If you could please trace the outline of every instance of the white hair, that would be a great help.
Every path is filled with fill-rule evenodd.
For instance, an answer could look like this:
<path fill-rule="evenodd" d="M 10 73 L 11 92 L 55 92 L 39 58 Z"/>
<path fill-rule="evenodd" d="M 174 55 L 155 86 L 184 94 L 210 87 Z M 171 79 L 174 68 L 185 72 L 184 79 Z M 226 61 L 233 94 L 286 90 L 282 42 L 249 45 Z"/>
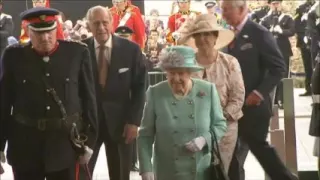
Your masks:
<path fill-rule="evenodd" d="M 87 22 L 91 22 L 93 13 L 97 11 L 105 11 L 108 15 L 108 16 L 110 19 L 111 22 L 113 20 L 111 11 L 110 11 L 108 7 L 104 7 L 99 5 L 97 6 L 91 7 L 87 12 L 85 20 L 86 18 Z"/>
<path fill-rule="evenodd" d="M 247 7 L 247 0 L 224 0 L 222 1 L 227 2 L 231 4 L 234 8 L 241 7 Z"/>

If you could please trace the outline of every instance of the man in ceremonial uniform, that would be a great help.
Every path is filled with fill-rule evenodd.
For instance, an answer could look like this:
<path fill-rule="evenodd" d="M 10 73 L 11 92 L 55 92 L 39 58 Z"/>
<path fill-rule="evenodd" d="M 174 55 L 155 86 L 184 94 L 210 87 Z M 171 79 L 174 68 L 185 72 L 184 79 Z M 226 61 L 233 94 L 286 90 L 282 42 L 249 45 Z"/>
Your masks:
<path fill-rule="evenodd" d="M 21 29 L 20 42 L 23 43 L 27 43 L 31 40 L 30 39 L 27 32 L 27 27 L 26 27 L 28 23 L 25 19 L 23 22 L 22 20 Z M 63 40 L 64 38 L 63 27 L 62 23 L 63 24 L 61 16 L 59 14 L 56 16 L 57 24 L 57 38 Z M 35 8 L 40 7 L 45 7 L 49 8 L 50 6 L 49 0 L 32 0 L 34 9 Z"/>
<path fill-rule="evenodd" d="M 169 17 L 168 24 L 168 29 L 167 38 L 166 36 L 167 43 L 172 45 L 176 44 L 176 40 L 179 38 L 179 34 L 176 32 L 187 19 L 192 18 L 192 19 L 196 17 L 196 16 L 200 14 L 200 12 L 192 11 L 190 9 L 190 0 L 177 0 L 178 8 L 179 6 L 179 10 L 178 12 L 173 14 Z"/>
<path fill-rule="evenodd" d="M 251 15 L 252 22 L 253 21 L 257 23 L 260 23 L 262 18 L 263 18 L 267 15 L 270 10 L 269 4 L 267 0 L 263 0 L 263 3 L 266 3 L 264 4 L 260 7 L 257 9 L 255 9 Z"/>
<path fill-rule="evenodd" d="M 8 44 L 8 37 L 12 35 L 13 31 L 13 24 L 12 17 L 10 15 L 3 13 L 2 8 L 3 8 L 3 4 L 2 0 L 0 0 L 0 56 Z"/>
<path fill-rule="evenodd" d="M 27 44 L 18 44 L 8 47 L 4 52 L 1 63 L 0 96 L 0 153 L 4 151 L 6 140 L 8 144 L 7 155 L 8 162 L 12 167 L 15 180 L 74 180 L 74 168 L 76 164 L 84 165 L 88 163 L 97 137 L 97 109 L 91 60 L 89 51 L 86 45 L 76 42 L 57 40 L 56 34 L 57 28 L 56 16 L 59 12 L 57 10 L 43 7 L 29 9 L 21 14 L 21 19 L 29 22 L 27 31 L 31 41 Z"/>
<path fill-rule="evenodd" d="M 133 30 L 134 34 L 132 36 L 132 41 L 138 44 L 142 50 L 144 48 L 145 44 L 146 35 L 145 30 L 145 24 L 142 18 L 142 16 L 140 10 L 137 6 L 135 6 L 128 0 L 112 0 L 114 6 L 110 9 L 113 19 L 113 32 L 115 31 L 117 27 L 122 26 L 126 26 Z"/>
<path fill-rule="evenodd" d="M 285 14 L 282 10 L 282 0 L 269 0 L 272 12 L 261 20 L 261 24 L 267 28 L 273 35 L 276 40 L 284 59 L 286 66 L 285 78 L 288 77 L 289 73 L 290 62 L 290 58 L 293 54 L 290 41 L 289 38 L 295 35 L 295 26 L 293 18 L 288 14 Z M 277 87 L 275 98 L 275 104 L 278 104 L 280 108 L 283 108 L 283 86 L 281 82 Z"/>
<path fill-rule="evenodd" d="M 308 15 L 308 13 L 311 8 L 315 2 L 315 0 L 307 0 L 297 8 L 296 11 L 294 18 L 295 23 L 295 27 L 297 34 L 297 47 L 300 49 L 304 67 L 305 73 L 305 93 L 301 94 L 301 96 L 310 96 L 311 94 L 311 79 L 313 70 L 312 66 L 312 62 L 309 41 L 310 41 L 306 35 L 306 30 Z"/>

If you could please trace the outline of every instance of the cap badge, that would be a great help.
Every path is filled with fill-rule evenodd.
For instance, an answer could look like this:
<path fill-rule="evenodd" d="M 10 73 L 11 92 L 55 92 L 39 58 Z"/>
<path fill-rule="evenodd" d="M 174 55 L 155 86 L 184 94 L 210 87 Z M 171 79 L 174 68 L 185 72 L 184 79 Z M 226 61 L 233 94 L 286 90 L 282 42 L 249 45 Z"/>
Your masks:
<path fill-rule="evenodd" d="M 39 17 L 41 21 L 45 21 L 46 17 L 46 15 L 42 15 Z"/>

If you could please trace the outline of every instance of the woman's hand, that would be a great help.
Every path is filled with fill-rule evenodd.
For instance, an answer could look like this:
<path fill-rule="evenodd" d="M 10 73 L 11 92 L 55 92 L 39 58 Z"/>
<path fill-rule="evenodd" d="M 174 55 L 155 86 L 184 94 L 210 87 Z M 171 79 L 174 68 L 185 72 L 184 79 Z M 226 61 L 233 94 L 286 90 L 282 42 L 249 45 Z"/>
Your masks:
<path fill-rule="evenodd" d="M 200 136 L 201 137 L 198 137 L 192 140 L 185 144 L 185 147 L 190 151 L 195 153 L 196 152 L 201 151 L 206 144 L 206 141 L 204 137 Z"/>

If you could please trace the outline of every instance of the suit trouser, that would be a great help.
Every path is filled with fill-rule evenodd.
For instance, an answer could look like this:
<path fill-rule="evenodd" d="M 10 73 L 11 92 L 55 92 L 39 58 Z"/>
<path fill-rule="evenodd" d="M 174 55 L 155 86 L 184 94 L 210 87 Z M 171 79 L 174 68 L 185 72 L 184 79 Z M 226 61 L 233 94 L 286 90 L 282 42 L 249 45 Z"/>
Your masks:
<path fill-rule="evenodd" d="M 132 147 L 132 167 L 136 167 L 135 166 L 138 160 L 136 159 L 138 159 L 137 156 L 137 145 L 136 140 L 135 140 Z"/>
<path fill-rule="evenodd" d="M 14 180 L 46 180 L 75 180 L 75 173 L 73 168 L 71 168 L 55 172 L 47 173 L 45 173 L 41 171 L 22 171 L 18 170 L 13 167 Z"/>
<path fill-rule="evenodd" d="M 107 130 L 105 123 L 102 123 L 100 126 L 99 136 L 93 151 L 95 151 L 94 152 L 91 158 L 88 167 L 89 165 L 90 174 L 93 175 L 94 170 L 99 153 L 101 147 L 104 142 L 108 166 L 108 168 L 109 176 L 110 180 L 129 180 L 130 178 L 130 173 L 132 161 L 132 144 L 119 143 L 114 141 L 110 136 Z M 82 168 L 80 174 L 80 180 L 87 180 L 83 170 Z"/>
<path fill-rule="evenodd" d="M 276 104 L 280 101 L 283 105 L 283 83 L 282 81 L 277 85 L 275 99 L 275 104 Z M 290 57 L 284 57 L 285 62 L 286 66 L 286 70 L 285 73 L 284 78 L 288 78 L 289 77 L 290 63 Z"/>
<path fill-rule="evenodd" d="M 230 166 L 229 173 L 230 180 L 245 180 L 245 175 L 244 164 L 249 151 L 250 150 L 257 159 L 262 167 L 272 180 L 292 180 L 292 176 L 290 171 L 286 168 L 283 162 L 282 162 L 275 149 L 269 145 L 269 143 L 265 139 L 267 138 L 260 138 L 256 135 L 251 134 L 243 135 L 239 134 L 239 137 L 236 149 Z"/>
<path fill-rule="evenodd" d="M 303 62 L 305 74 L 305 88 L 307 92 L 311 92 L 311 81 L 313 70 L 313 65 L 311 55 L 311 50 L 304 46 L 301 49 L 300 47 L 301 55 Z"/>

